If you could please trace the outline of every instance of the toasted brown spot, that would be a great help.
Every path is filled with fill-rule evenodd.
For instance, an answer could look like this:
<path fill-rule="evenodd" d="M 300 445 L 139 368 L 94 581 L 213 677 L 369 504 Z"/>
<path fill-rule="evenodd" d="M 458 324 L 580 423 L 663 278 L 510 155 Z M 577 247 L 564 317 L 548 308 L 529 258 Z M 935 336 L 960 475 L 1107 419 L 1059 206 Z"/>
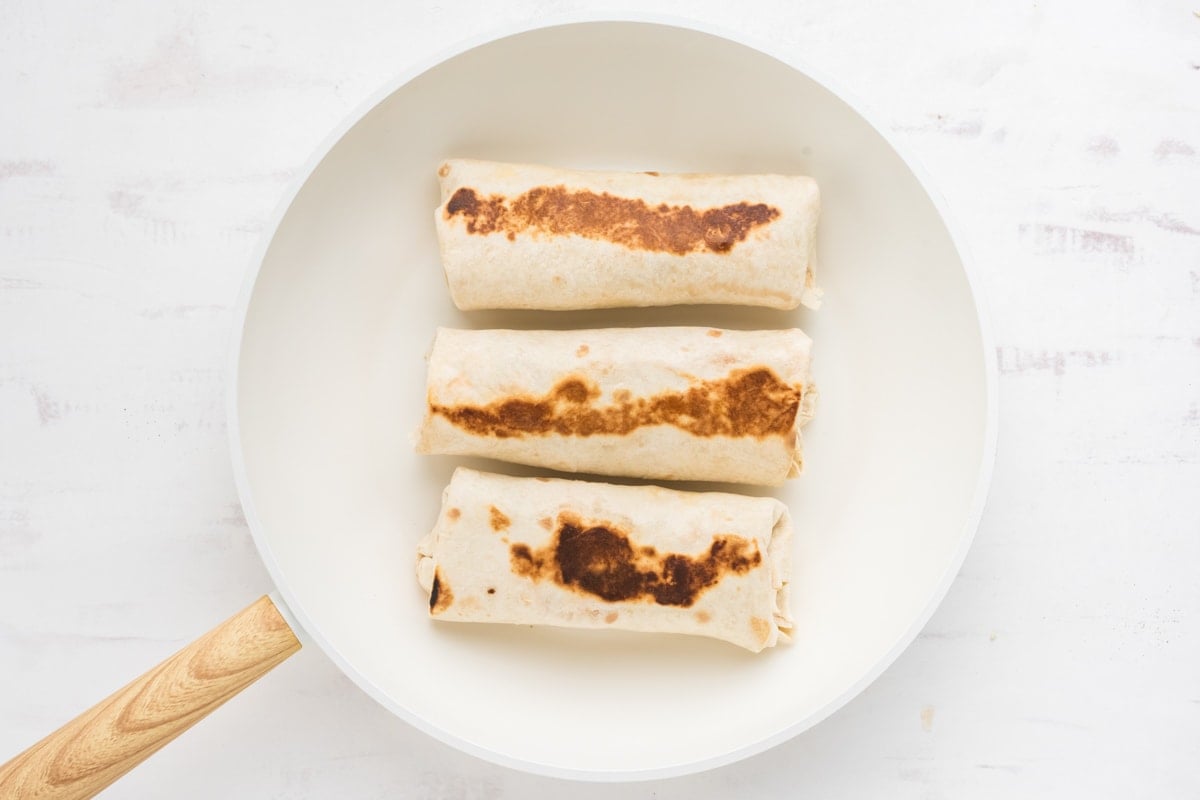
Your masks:
<path fill-rule="evenodd" d="M 440 573 L 436 569 L 431 589 L 429 602 L 430 608 L 430 613 L 435 615 L 444 612 L 453 602 L 453 595 L 447 583 L 440 577 Z"/>
<path fill-rule="evenodd" d="M 496 589 L 493 587 L 489 587 L 487 590 L 487 594 L 492 595 L 496 594 Z"/>
<path fill-rule="evenodd" d="M 760 643 L 764 643 L 768 640 L 770 632 L 770 624 L 766 619 L 758 617 L 751 617 L 750 622 L 750 628 L 757 639 Z"/>
<path fill-rule="evenodd" d="M 566 513 L 559 515 L 559 525 L 554 539 L 545 547 L 534 550 L 525 544 L 513 544 L 510 549 L 510 567 L 516 575 L 534 580 L 549 579 L 564 587 L 611 602 L 648 600 L 660 605 L 690 607 L 699 595 L 716 584 L 727 574 L 744 574 L 763 563 L 757 542 L 729 534 L 716 535 L 707 551 L 697 555 L 669 553 L 661 555 L 634 544 L 628 535 L 609 523 L 586 523 Z"/>
<path fill-rule="evenodd" d="M 494 231 L 503 209 L 503 197 L 497 196 L 488 201 L 482 201 L 472 189 L 461 188 L 452 195 L 446 206 L 445 216 L 449 219 L 461 214 L 467 219 L 467 232 L 486 234 Z"/>
<path fill-rule="evenodd" d="M 576 351 L 576 356 L 581 358 L 585 356 L 589 353 L 590 349 L 587 344 L 581 344 Z"/>
<path fill-rule="evenodd" d="M 553 520 L 549 517 L 544 517 L 539 519 L 539 523 L 544 529 L 548 530 L 552 530 L 553 526 Z"/>
<path fill-rule="evenodd" d="M 527 544 L 519 543 L 510 546 L 510 565 L 513 572 L 518 575 L 525 577 L 533 577 L 539 574 L 544 568 L 544 562 L 540 555 L 535 559 L 534 553 Z"/>
<path fill-rule="evenodd" d="M 446 515 L 450 520 L 456 520 L 460 518 L 461 514 L 460 509 L 456 508 L 451 508 L 447 510 Z"/>
<path fill-rule="evenodd" d="M 707 623 L 711 620 L 711 614 L 706 611 L 701 610 L 696 612 L 695 616 L 698 622 L 702 624 Z"/>
<path fill-rule="evenodd" d="M 470 187 L 459 188 L 448 201 L 444 214 L 447 220 L 462 215 L 468 233 L 483 235 L 501 233 L 511 240 L 518 234 L 557 236 L 577 235 L 592 239 L 606 240 L 632 249 L 667 252 L 679 255 L 706 250 L 716 253 L 728 253 L 756 227 L 767 225 L 780 216 L 780 209 L 761 203 L 744 202 L 698 211 L 689 206 L 648 205 L 641 199 L 616 197 L 605 192 L 600 194 L 587 190 L 570 190 L 561 185 L 536 187 L 510 200 L 499 194 L 483 199 Z"/>
<path fill-rule="evenodd" d="M 569 403 L 576 404 L 586 403 L 590 399 L 599 395 L 599 392 L 580 379 L 568 379 L 559 383 L 554 390 L 555 396 Z"/>
<path fill-rule="evenodd" d="M 450 170 L 449 164 L 443 163 L 437 171 L 438 177 L 445 177 L 449 174 Z"/>
<path fill-rule="evenodd" d="M 605 615 L 604 621 L 609 624 L 615 623 L 619 616 L 617 612 L 613 611 Z"/>
<path fill-rule="evenodd" d="M 652 176 L 657 177 L 661 174 L 657 171 L 645 171 L 642 173 L 648 175 Z"/>
<path fill-rule="evenodd" d="M 540 477 L 535 477 L 534 480 L 535 480 L 542 483 L 549 482 L 550 478 Z"/>
<path fill-rule="evenodd" d="M 707 331 L 707 335 L 714 338 L 718 338 L 723 335 L 723 331 L 718 329 L 710 329 Z"/>
<path fill-rule="evenodd" d="M 626 435 L 643 426 L 672 425 L 698 437 L 747 437 L 788 436 L 793 431 L 803 395 L 803 387 L 786 384 L 767 366 L 730 372 L 725 378 L 708 381 L 694 380 L 689 389 L 640 398 L 613 395 L 613 404 L 598 406 L 599 390 L 578 377 L 565 378 L 546 395 L 502 398 L 483 406 L 444 406 L 430 401 L 430 413 L 445 417 L 449 422 L 476 435 L 501 438 L 554 435 L 565 436 Z"/>
<path fill-rule="evenodd" d="M 507 529 L 511 525 L 511 520 L 502 512 L 494 506 L 489 506 L 489 512 L 490 524 L 493 530 L 497 532 Z"/>

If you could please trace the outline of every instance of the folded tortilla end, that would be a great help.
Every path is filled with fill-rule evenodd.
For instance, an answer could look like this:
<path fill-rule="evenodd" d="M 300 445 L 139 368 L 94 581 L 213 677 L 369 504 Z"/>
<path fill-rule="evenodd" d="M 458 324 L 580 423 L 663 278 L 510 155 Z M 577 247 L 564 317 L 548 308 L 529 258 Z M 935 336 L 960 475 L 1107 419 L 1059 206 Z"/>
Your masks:
<path fill-rule="evenodd" d="M 806 286 L 801 295 L 800 304 L 809 309 L 814 310 L 819 310 L 822 304 L 823 291 L 817 288 Z"/>
<path fill-rule="evenodd" d="M 420 587 L 427 593 L 431 592 L 435 575 L 437 563 L 432 554 L 433 542 L 432 534 L 422 539 L 418 546 L 417 554 L 416 573 Z"/>

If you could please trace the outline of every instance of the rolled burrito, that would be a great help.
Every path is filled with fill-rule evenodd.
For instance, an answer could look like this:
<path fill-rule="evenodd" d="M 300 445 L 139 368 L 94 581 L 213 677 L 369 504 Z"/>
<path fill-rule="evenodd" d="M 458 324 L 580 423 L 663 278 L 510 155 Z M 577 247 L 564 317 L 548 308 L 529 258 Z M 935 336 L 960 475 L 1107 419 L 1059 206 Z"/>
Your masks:
<path fill-rule="evenodd" d="M 470 330 L 438 329 L 428 361 L 427 410 L 416 440 L 421 453 L 480 456 L 567 471 L 660 479 L 717 481 L 777 485 L 802 471 L 800 427 L 812 417 L 816 397 L 809 370 L 810 339 L 800 330 L 740 331 L 690 327 L 554 331 Z"/>
<path fill-rule="evenodd" d="M 568 309 L 710 303 L 793 309 L 800 303 L 816 309 L 821 295 L 815 284 L 815 234 L 819 213 L 819 193 L 815 180 L 803 176 L 674 174 L 571 171 L 540 166 L 453 159 L 440 166 L 442 205 L 434 212 L 442 260 L 453 301 L 461 309 Z"/>
<path fill-rule="evenodd" d="M 445 492 L 435 528 L 418 546 L 417 580 L 428 595 L 430 615 L 438 620 L 545 625 L 701 635 L 724 640 L 756 652 L 776 644 L 792 628 L 788 607 L 791 526 L 787 509 L 779 500 L 720 493 L 690 493 L 649 486 L 621 486 L 570 480 L 511 477 L 458 468 Z"/>

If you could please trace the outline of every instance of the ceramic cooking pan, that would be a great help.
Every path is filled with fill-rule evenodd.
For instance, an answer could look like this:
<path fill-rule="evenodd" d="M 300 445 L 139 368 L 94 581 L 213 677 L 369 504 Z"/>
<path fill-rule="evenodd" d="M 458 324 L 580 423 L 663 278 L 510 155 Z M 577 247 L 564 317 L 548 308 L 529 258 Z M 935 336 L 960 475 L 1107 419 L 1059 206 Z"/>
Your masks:
<path fill-rule="evenodd" d="M 365 691 L 409 723 L 472 754 L 519 769 L 588 780 L 627 780 L 677 775 L 723 764 L 763 750 L 816 724 L 864 689 L 912 641 L 945 593 L 969 546 L 982 506 L 995 444 L 996 398 L 990 345 L 964 260 L 940 203 L 887 136 L 812 73 L 732 39 L 674 22 L 577 20 L 465 44 L 383 89 L 328 138 L 280 209 L 254 261 L 243 297 L 228 416 L 238 484 L 251 533 L 278 588 L 0 769 L 0 795 L 88 797 L 299 649 L 302 642 L 321 648 Z M 517 472 L 506 465 L 416 456 L 409 439 L 422 414 L 425 352 L 436 326 L 558 328 L 679 324 L 740 328 L 802 327 L 812 338 L 822 406 L 806 431 L 806 474 L 774 493 L 789 505 L 795 524 L 794 641 L 756 656 L 715 641 L 668 636 L 432 623 L 413 574 L 415 543 L 434 523 L 442 488 L 456 463 Z M 816 312 L 701 307 L 580 312 L 456 312 L 440 271 L 431 212 L 438 202 L 436 166 L 454 156 L 571 166 L 670 171 L 799 173 L 817 178 L 824 198 L 818 257 L 825 304 Z"/>

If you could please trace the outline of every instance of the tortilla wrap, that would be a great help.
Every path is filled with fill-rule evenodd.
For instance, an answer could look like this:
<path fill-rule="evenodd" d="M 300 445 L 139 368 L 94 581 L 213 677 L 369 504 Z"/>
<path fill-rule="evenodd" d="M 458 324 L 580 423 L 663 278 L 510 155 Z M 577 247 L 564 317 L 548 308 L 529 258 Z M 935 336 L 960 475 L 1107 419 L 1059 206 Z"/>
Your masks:
<path fill-rule="evenodd" d="M 809 373 L 810 340 L 801 330 L 739 331 L 692 327 L 554 331 L 470 330 L 438 329 L 428 361 L 427 408 L 416 442 L 418 453 L 479 456 L 573 472 L 675 480 L 698 480 L 777 485 L 802 471 L 800 427 L 812 417 L 816 395 Z"/>
<path fill-rule="evenodd" d="M 730 494 L 681 492 L 653 486 L 621 486 L 572 480 L 511 477 L 458 468 L 445 491 L 435 528 L 418 546 L 417 579 L 429 598 L 430 615 L 437 620 L 543 625 L 699 635 L 724 640 L 756 652 L 787 638 L 791 625 L 788 607 L 791 523 L 787 509 L 779 500 Z"/>
<path fill-rule="evenodd" d="M 541 166 L 452 159 L 439 167 L 442 203 L 434 212 L 442 260 L 453 301 L 461 309 L 570 309 L 710 303 L 792 309 L 800 304 L 817 309 L 821 292 L 815 286 L 816 232 L 820 203 L 817 182 L 804 176 L 673 174 L 572 171 Z"/>

